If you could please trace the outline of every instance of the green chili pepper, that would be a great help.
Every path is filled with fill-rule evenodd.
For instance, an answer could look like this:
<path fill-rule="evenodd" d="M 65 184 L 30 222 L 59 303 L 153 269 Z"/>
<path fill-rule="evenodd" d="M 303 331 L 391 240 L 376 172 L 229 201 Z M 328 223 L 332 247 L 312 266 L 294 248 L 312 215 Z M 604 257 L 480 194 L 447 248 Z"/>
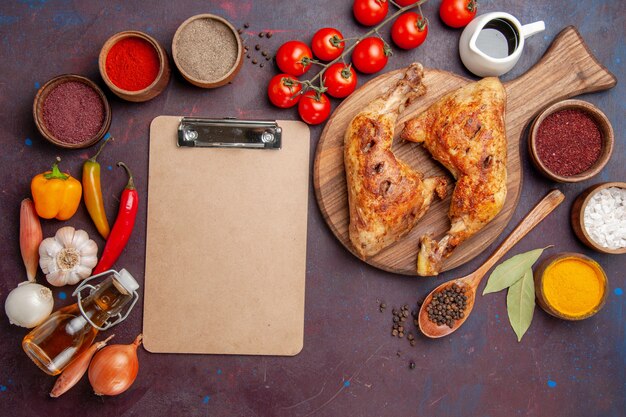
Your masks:
<path fill-rule="evenodd" d="M 102 150 L 107 143 L 114 138 L 109 138 L 102 144 L 96 154 L 85 162 L 83 166 L 83 172 L 82 181 L 85 205 L 98 231 L 104 239 L 107 239 L 110 232 L 110 227 L 107 220 L 105 211 L 103 198 L 101 190 L 100 171 L 100 165 L 96 160 Z"/>

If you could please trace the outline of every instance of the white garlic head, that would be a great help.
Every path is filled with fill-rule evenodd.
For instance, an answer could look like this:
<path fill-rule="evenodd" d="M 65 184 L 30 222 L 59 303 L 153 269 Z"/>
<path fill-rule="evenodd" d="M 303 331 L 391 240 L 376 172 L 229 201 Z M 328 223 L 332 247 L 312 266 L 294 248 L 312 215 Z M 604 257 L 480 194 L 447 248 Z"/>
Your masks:
<path fill-rule="evenodd" d="M 73 285 L 90 276 L 92 270 L 97 263 L 97 254 L 98 248 L 96 243 L 90 239 L 87 233 L 82 230 L 76 230 L 72 227 L 68 226 L 59 229 L 53 238 L 47 238 L 43 240 L 39 247 L 39 253 L 40 257 L 39 264 L 47 279 L 50 284 L 56 286 Z"/>

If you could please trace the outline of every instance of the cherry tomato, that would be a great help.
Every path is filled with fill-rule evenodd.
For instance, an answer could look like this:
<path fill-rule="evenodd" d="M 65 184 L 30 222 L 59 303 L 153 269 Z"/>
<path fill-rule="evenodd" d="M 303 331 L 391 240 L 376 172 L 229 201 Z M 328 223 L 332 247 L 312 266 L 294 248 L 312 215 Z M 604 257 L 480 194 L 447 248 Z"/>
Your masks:
<path fill-rule="evenodd" d="M 391 28 L 391 35 L 394 42 L 397 46 L 403 49 L 412 49 L 422 44 L 426 39 L 428 32 L 428 21 L 417 13 L 411 11 L 404 13 L 396 19 Z"/>
<path fill-rule="evenodd" d="M 353 4 L 353 13 L 357 21 L 363 25 L 368 26 L 373 26 L 378 24 L 383 21 L 388 12 L 389 4 L 387 0 L 355 0 Z"/>
<path fill-rule="evenodd" d="M 440 6 L 440 11 L 439 9 L 440 16 L 444 23 L 449 26 L 455 28 L 460 28 L 465 26 L 475 17 L 477 10 L 477 4 L 475 0 L 443 0 Z"/>
<path fill-rule="evenodd" d="M 329 117 L 331 110 L 331 104 L 328 98 L 325 94 L 318 94 L 314 91 L 311 90 L 304 93 L 299 102 L 298 107 L 298 111 L 302 120 L 308 124 L 315 125 L 324 122 Z"/>
<path fill-rule="evenodd" d="M 327 61 L 331 61 L 340 56 L 344 49 L 343 35 L 337 29 L 331 28 L 322 28 L 315 33 L 312 39 L 311 45 L 314 55 L 321 60 Z"/>
<path fill-rule="evenodd" d="M 409 5 L 414 4 L 419 0 L 395 0 L 395 1 L 399 6 L 404 7 L 408 6 Z"/>
<path fill-rule="evenodd" d="M 290 75 L 299 76 L 307 72 L 311 65 L 312 53 L 309 47 L 304 43 L 300 41 L 289 41 L 281 45 L 276 54 L 276 62 L 281 71 Z"/>
<path fill-rule="evenodd" d="M 288 74 L 278 74 L 271 79 L 268 88 L 268 96 L 271 102 L 276 106 L 282 108 L 289 108 L 295 106 L 298 102 L 301 96 L 299 93 L 302 89 L 302 86 L 295 77 Z"/>
<path fill-rule="evenodd" d="M 327 89 L 327 93 L 333 97 L 338 98 L 343 98 L 349 95 L 355 90 L 357 83 L 357 77 L 356 73 L 352 67 L 343 63 L 335 63 L 327 68 L 323 77 L 324 85 Z"/>
<path fill-rule="evenodd" d="M 352 61 L 357 70 L 363 73 L 369 74 L 377 72 L 384 68 L 388 61 L 388 57 L 391 53 L 390 49 L 386 46 L 381 38 L 377 37 L 369 37 L 360 41 L 355 47 L 352 56 Z"/>

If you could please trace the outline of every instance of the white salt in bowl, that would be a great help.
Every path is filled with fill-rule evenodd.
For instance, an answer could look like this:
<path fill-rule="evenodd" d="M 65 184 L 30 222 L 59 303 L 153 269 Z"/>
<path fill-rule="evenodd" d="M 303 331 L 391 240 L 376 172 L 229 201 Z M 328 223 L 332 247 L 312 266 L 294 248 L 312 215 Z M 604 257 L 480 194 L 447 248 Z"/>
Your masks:
<path fill-rule="evenodd" d="M 610 188 L 617 188 L 626 192 L 626 182 L 607 182 L 594 185 L 588 188 L 579 195 L 572 206 L 571 217 L 572 228 L 579 239 L 587 246 L 599 252 L 609 254 L 626 254 L 626 247 L 621 247 L 616 249 L 612 249 L 603 245 L 594 239 L 588 229 L 589 225 L 585 225 L 585 211 L 589 205 L 592 199 L 597 193 Z M 616 210 L 610 210 L 607 216 L 615 217 Z M 616 233 L 620 233 L 616 225 L 612 225 L 608 228 L 616 231 Z M 626 212 L 620 215 L 626 217 Z M 612 220 L 615 222 L 618 220 Z"/>

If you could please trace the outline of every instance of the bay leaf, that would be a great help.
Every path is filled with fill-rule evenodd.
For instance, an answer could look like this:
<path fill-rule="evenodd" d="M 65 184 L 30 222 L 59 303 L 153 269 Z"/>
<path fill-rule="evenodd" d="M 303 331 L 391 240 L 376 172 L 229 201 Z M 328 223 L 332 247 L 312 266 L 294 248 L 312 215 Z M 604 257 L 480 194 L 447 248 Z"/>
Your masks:
<path fill-rule="evenodd" d="M 533 250 L 512 257 L 496 267 L 489 277 L 487 284 L 484 289 L 482 295 L 500 291 L 509 287 L 521 279 L 525 272 L 534 264 L 547 247 Z"/>
<path fill-rule="evenodd" d="M 532 270 L 528 268 L 521 279 L 509 287 L 507 295 L 507 310 L 510 323 L 517 336 L 519 342 L 531 324 L 535 308 L 535 289 Z"/>

